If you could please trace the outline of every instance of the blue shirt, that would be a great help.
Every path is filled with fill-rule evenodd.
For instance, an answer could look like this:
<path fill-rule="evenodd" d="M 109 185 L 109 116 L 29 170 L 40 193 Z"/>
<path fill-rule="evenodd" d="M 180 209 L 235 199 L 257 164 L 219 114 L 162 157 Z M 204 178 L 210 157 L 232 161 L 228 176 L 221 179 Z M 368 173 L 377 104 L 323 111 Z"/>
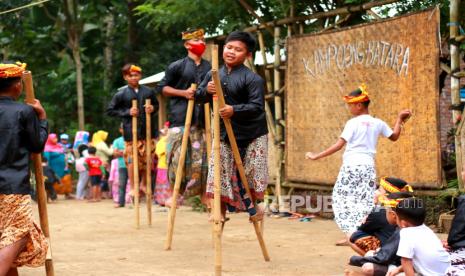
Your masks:
<path fill-rule="evenodd" d="M 120 137 L 114 140 L 112 145 L 114 149 L 116 149 L 120 151 L 124 151 L 125 147 L 125 144 L 123 136 Z M 126 165 L 123 157 L 118 157 L 118 168 L 126 168 Z"/>

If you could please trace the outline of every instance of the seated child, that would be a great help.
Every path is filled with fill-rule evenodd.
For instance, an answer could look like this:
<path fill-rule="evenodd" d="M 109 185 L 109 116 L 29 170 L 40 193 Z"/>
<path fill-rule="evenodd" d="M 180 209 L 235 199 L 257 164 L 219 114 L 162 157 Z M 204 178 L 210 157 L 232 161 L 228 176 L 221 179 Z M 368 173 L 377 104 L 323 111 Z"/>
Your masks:
<path fill-rule="evenodd" d="M 451 266 L 448 271 L 446 275 L 449 276 L 454 276 L 465 275 L 465 195 L 463 195 L 458 198 L 458 204 L 455 215 L 453 219 L 451 227 L 445 247 L 449 251 L 451 263 Z"/>
<path fill-rule="evenodd" d="M 388 223 L 396 228 L 393 233 L 384 243 L 379 250 L 371 256 L 351 256 L 349 264 L 355 266 L 361 266 L 362 268 L 363 275 L 385 275 L 390 270 L 395 268 L 400 265 L 400 258 L 396 255 L 398 248 L 400 237 L 399 235 L 400 229 L 396 226 L 397 218 L 396 214 L 393 209 L 397 204 L 401 200 L 412 197 L 412 193 L 406 192 L 398 192 L 380 196 L 379 201 L 385 209 L 385 216 Z"/>
<path fill-rule="evenodd" d="M 384 245 L 386 241 L 390 238 L 396 229 L 396 224 L 390 225 L 386 218 L 386 210 L 378 205 L 378 198 L 383 195 L 398 192 L 413 192 L 412 188 L 407 183 L 407 182 L 401 179 L 390 177 L 384 177 L 380 179 L 380 185 L 378 189 L 375 193 L 374 201 L 377 206 L 375 206 L 362 225 L 358 227 L 357 231 L 352 234 L 350 238 L 350 246 L 359 254 L 363 256 L 370 250 L 376 250 Z"/>
<path fill-rule="evenodd" d="M 399 202 L 395 208 L 395 212 L 397 216 L 397 224 L 400 228 L 400 240 L 397 254 L 401 259 L 401 266 L 394 271 L 389 275 L 396 275 L 403 271 L 406 276 L 412 276 L 416 274 L 432 276 L 445 274 L 450 265 L 449 255 L 443 247 L 441 242 L 434 232 L 424 224 L 426 213 L 424 203 L 421 199 L 415 198 L 408 198 Z"/>

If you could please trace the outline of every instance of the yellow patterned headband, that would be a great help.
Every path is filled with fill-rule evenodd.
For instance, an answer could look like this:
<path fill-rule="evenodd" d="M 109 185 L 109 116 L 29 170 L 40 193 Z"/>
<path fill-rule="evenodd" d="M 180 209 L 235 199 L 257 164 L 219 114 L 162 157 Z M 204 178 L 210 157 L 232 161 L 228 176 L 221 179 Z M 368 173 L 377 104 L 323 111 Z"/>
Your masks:
<path fill-rule="evenodd" d="M 202 29 L 197 29 L 199 30 L 191 31 L 182 32 L 182 40 L 200 39 L 204 38 L 204 30 Z"/>
<path fill-rule="evenodd" d="M 135 65 L 131 65 L 129 69 L 129 72 L 136 72 L 141 73 L 142 71 L 141 67 Z"/>
<path fill-rule="evenodd" d="M 398 203 L 404 199 L 405 198 L 392 199 L 388 199 L 385 195 L 381 195 L 378 197 L 378 201 L 384 206 L 394 208 L 398 205 Z"/>
<path fill-rule="evenodd" d="M 363 84 L 357 89 L 362 93 L 358 96 L 344 96 L 343 98 L 346 103 L 360 103 L 365 102 L 370 100 L 369 98 L 369 94 L 368 94 L 366 85 L 364 84 Z"/>
<path fill-rule="evenodd" d="M 28 64 L 24 63 L 16 62 L 16 64 L 1 64 L 0 62 L 0 78 L 8 78 L 21 77 L 23 72 Z"/>
<path fill-rule="evenodd" d="M 382 177 L 380 180 L 380 186 L 384 188 L 388 193 L 403 192 L 413 192 L 413 190 L 411 186 L 407 184 L 403 188 L 399 188 L 393 185 L 386 180 L 386 177 Z"/>

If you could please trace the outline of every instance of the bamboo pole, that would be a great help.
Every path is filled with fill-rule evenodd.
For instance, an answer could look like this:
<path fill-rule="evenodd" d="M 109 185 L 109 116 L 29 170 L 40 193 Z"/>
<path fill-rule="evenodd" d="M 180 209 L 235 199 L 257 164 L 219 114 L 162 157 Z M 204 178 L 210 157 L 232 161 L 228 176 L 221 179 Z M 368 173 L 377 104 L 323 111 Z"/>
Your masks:
<path fill-rule="evenodd" d="M 148 225 L 151 226 L 152 224 L 152 177 L 151 172 L 152 158 L 151 151 L 152 153 L 151 120 L 151 113 L 146 112 L 146 145 L 145 149 L 146 151 L 146 197 L 147 213 Z M 146 98 L 145 106 L 151 106 L 151 100 Z"/>
<path fill-rule="evenodd" d="M 167 118 L 166 119 L 165 102 L 165 97 L 161 94 L 157 94 L 156 96 L 159 104 L 158 117 L 158 129 L 160 130 L 164 128 L 164 124 Z"/>
<path fill-rule="evenodd" d="M 453 39 L 458 35 L 458 24 L 459 20 L 460 0 L 450 0 L 450 38 Z M 463 189 L 464 185 L 461 175 L 463 160 L 462 151 L 461 136 L 455 136 L 456 163 L 458 183 L 460 188 Z M 460 105 L 460 79 L 452 74 L 451 77 L 451 97 L 452 105 Z M 453 43 L 450 43 L 451 69 L 452 72 L 459 70 L 460 66 L 459 47 Z M 461 114 L 459 110 L 452 110 L 453 120 L 454 125 L 458 120 Z"/>
<path fill-rule="evenodd" d="M 215 96 L 213 102 L 214 126 L 213 144 L 214 156 L 214 193 L 213 216 L 214 219 L 213 224 L 213 229 L 215 252 L 215 275 L 217 276 L 221 275 L 222 271 L 222 246 L 221 242 L 222 230 L 223 226 L 221 220 L 221 173 L 220 150 L 220 119 L 219 114 L 218 101 Z"/>
<path fill-rule="evenodd" d="M 138 115 L 132 117 L 132 155 L 133 173 L 134 201 L 136 217 L 136 228 L 139 229 L 140 225 L 140 220 L 139 199 L 139 186 L 140 182 L 139 178 L 138 145 L 138 130 L 137 132 L 138 121 L 137 119 Z M 133 98 L 132 103 L 132 108 L 138 108 L 137 100 Z"/>
<path fill-rule="evenodd" d="M 207 160 L 210 160 L 210 157 L 212 148 L 211 123 L 211 116 L 210 105 L 209 103 L 205 103 L 204 105 L 205 121 L 205 128 L 206 144 L 207 156 Z"/>
<path fill-rule="evenodd" d="M 170 209 L 168 224 L 167 237 L 165 244 L 165 250 L 171 250 L 172 239 L 177 206 L 177 200 L 179 195 L 179 191 L 181 184 L 184 168 L 190 130 L 194 106 L 194 100 L 192 99 L 188 101 L 188 104 L 183 135 L 182 139 L 181 150 L 179 158 L 175 181 L 172 198 L 172 203 Z M 190 88 L 196 89 L 197 85 L 193 83 Z"/>
<path fill-rule="evenodd" d="M 282 157 L 283 153 L 281 142 L 283 141 L 283 127 L 278 122 L 283 119 L 282 110 L 282 100 L 279 95 L 275 95 L 274 99 L 275 111 L 275 129 L 277 144 L 276 165 L 277 171 L 275 189 L 276 195 L 278 202 L 278 210 L 281 210 L 282 197 L 281 184 Z M 281 84 L 280 72 L 279 68 L 280 64 L 280 28 L 275 26 L 274 35 L 274 54 L 275 58 L 274 65 L 274 91 L 277 91 Z"/>
<path fill-rule="evenodd" d="M 248 195 L 253 200 L 250 190 L 238 148 L 235 136 L 234 135 L 230 119 L 223 119 L 226 130 L 228 137 L 233 153 L 234 158 L 241 180 Z M 218 70 L 212 66 L 212 79 L 215 84 L 216 94 L 218 98 L 219 108 L 225 107 L 225 102 L 220 79 L 219 77 Z M 269 261 L 270 259 L 260 228 L 257 222 L 253 222 L 253 224 L 265 261 Z M 214 44 L 213 48 L 214 56 L 218 56 L 218 46 Z M 214 207 L 218 208 L 217 203 Z"/>
<path fill-rule="evenodd" d="M 54 271 L 53 262 L 51 248 L 51 243 L 49 227 L 47 207 L 47 197 L 45 189 L 42 165 L 42 158 L 40 153 L 32 153 L 32 158 L 34 169 L 36 182 L 37 198 L 39 213 L 40 224 L 42 231 L 48 242 L 47 254 L 45 264 L 46 276 L 54 276 Z M 29 71 L 24 71 L 22 77 L 24 82 L 24 86 L 26 95 L 25 99 L 26 103 L 34 103 L 35 99 L 34 89 L 33 84 L 32 77 L 32 73 Z"/>
<path fill-rule="evenodd" d="M 308 20 L 315 19 L 326 18 L 336 16 L 340 14 L 351 13 L 355 13 L 365 11 L 372 8 L 389 4 L 396 2 L 399 2 L 399 0 L 383 0 L 379 1 L 369 2 L 361 5 L 359 4 L 346 6 L 327 11 L 314 13 L 309 15 L 299 16 L 291 18 L 286 18 L 278 20 L 271 21 L 257 25 L 248 27 L 243 30 L 249 32 L 255 32 L 255 31 L 267 28 L 285 25 L 298 22 L 304 22 Z"/>

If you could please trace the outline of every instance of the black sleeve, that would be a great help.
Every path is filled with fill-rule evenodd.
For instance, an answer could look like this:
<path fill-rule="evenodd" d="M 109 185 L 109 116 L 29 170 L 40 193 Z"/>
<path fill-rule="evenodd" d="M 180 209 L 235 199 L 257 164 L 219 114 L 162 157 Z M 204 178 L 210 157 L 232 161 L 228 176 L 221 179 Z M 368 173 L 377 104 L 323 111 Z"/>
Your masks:
<path fill-rule="evenodd" d="M 23 114 L 23 125 L 25 144 L 28 151 L 35 153 L 39 153 L 43 151 L 46 141 L 48 137 L 48 124 L 46 120 L 39 120 L 33 108 L 28 106 Z"/>
<path fill-rule="evenodd" d="M 176 81 L 178 78 L 178 74 L 179 66 L 178 62 L 174 62 L 169 65 L 165 71 L 165 75 L 158 85 L 158 89 L 157 89 L 159 93 L 162 93 L 165 86 L 175 87 L 176 85 Z"/>
<path fill-rule="evenodd" d="M 246 84 L 246 88 L 248 93 L 248 102 L 244 104 L 233 105 L 234 112 L 233 117 L 240 118 L 246 118 L 255 116 L 264 112 L 264 99 L 265 85 L 264 80 L 257 76 L 255 76 Z"/>
<path fill-rule="evenodd" d="M 458 198 L 458 205 L 456 211 L 456 213 L 452 221 L 451 228 L 448 237 L 448 245 L 454 249 L 462 247 L 465 247 L 465 195 Z"/>
<path fill-rule="evenodd" d="M 130 117 L 130 109 L 126 108 L 122 105 L 123 101 L 123 96 L 122 91 L 120 91 L 115 94 L 112 99 L 107 108 L 106 113 L 108 115 L 114 117 Z"/>
<path fill-rule="evenodd" d="M 381 249 L 372 256 L 366 257 L 354 256 L 350 258 L 350 264 L 352 265 L 361 266 L 365 263 L 374 263 L 384 265 L 395 264 L 399 257 L 396 256 L 400 240 L 400 233 L 398 228 L 391 237 Z"/>
<path fill-rule="evenodd" d="M 378 214 L 381 212 L 371 212 L 367 217 L 365 223 L 359 226 L 358 230 L 360 230 L 368 234 L 372 234 L 378 230 L 379 226 L 379 219 L 377 215 Z"/>
<path fill-rule="evenodd" d="M 208 83 L 211 79 L 211 71 L 209 71 L 205 76 L 198 87 L 195 94 L 195 102 L 198 103 L 206 103 L 210 101 L 211 100 L 211 96 L 207 91 L 207 87 Z"/>

